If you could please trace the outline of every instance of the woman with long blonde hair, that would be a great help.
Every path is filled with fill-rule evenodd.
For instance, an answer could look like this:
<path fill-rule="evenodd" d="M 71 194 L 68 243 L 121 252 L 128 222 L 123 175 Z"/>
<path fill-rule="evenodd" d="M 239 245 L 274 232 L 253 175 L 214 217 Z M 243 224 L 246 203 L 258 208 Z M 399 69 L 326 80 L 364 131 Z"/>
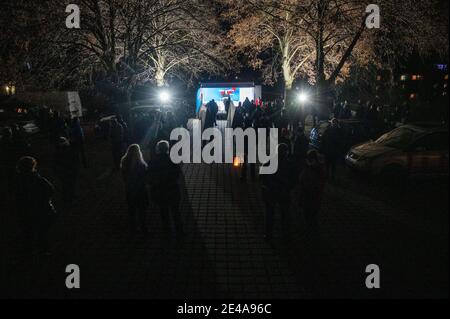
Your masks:
<path fill-rule="evenodd" d="M 130 222 L 130 228 L 133 233 L 136 229 L 136 217 L 139 221 L 141 230 L 143 233 L 147 233 L 146 220 L 146 210 L 149 204 L 148 195 L 146 187 L 146 182 L 147 164 L 144 159 L 139 145 L 133 143 L 128 149 L 121 161 L 121 171 L 125 186 L 126 198 L 128 207 Z"/>

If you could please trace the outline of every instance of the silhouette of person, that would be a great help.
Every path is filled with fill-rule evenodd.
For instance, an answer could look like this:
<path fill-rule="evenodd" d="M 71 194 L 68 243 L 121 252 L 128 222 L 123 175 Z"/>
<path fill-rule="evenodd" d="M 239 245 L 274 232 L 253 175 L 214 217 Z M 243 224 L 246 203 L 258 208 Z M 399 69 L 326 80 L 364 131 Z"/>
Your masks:
<path fill-rule="evenodd" d="M 35 253 L 48 253 L 48 233 L 56 218 L 56 211 L 51 201 L 52 196 L 54 192 L 54 187 L 48 180 L 40 176 L 37 170 L 37 160 L 31 157 L 22 157 L 17 164 L 17 181 L 15 189 L 15 194 L 17 214 L 18 220 L 23 232 L 24 240 L 25 245 L 28 251 Z"/>
<path fill-rule="evenodd" d="M 273 235 L 273 229 L 275 210 L 278 205 L 281 216 L 283 237 L 287 241 L 290 237 L 290 211 L 291 199 L 290 194 L 295 184 L 296 175 L 292 173 L 295 171 L 294 165 L 289 158 L 289 147 L 285 144 L 279 144 L 277 149 L 278 163 L 278 171 L 272 175 L 261 175 L 260 178 L 262 182 L 262 197 L 264 201 L 265 209 L 265 227 L 264 231 L 266 240 L 271 240 Z"/>
<path fill-rule="evenodd" d="M 214 127 L 217 123 L 216 122 L 218 110 L 218 106 L 214 99 L 213 98 L 206 106 L 206 110 L 205 125 L 204 127 L 205 129 Z"/>
<path fill-rule="evenodd" d="M 295 134 L 294 141 L 293 152 L 294 158 L 299 167 L 300 172 L 303 168 L 305 163 L 306 157 L 309 147 L 309 140 L 305 133 L 304 127 L 300 126 Z"/>
<path fill-rule="evenodd" d="M 55 111 L 52 116 L 51 121 L 50 119 L 49 135 L 50 143 L 54 145 L 58 144 L 59 137 L 64 136 L 62 137 L 67 137 L 67 130 L 66 132 L 67 127 L 65 122 L 63 118 L 58 111 Z"/>
<path fill-rule="evenodd" d="M 58 144 L 56 146 L 54 160 L 54 169 L 55 175 L 61 183 L 62 189 L 62 197 L 65 203 L 69 204 L 73 202 L 76 192 L 76 187 L 78 179 L 80 164 L 78 152 L 70 143 L 66 138 L 60 137 Z"/>
<path fill-rule="evenodd" d="M 323 166 L 320 162 L 318 154 L 316 150 L 310 150 L 307 155 L 305 168 L 300 175 L 299 181 L 300 185 L 300 196 L 299 203 L 302 208 L 308 232 L 317 233 L 318 225 L 317 217 L 321 206 L 325 183 L 326 178 Z"/>
<path fill-rule="evenodd" d="M 180 188 L 178 180 L 179 180 L 181 173 L 181 169 L 179 165 L 173 163 L 169 156 L 169 143 L 166 141 L 159 141 L 156 146 L 156 157 L 149 163 L 148 176 L 147 180 L 150 187 L 151 200 L 156 204 L 160 211 L 164 229 L 167 235 L 171 233 L 171 218 L 173 221 L 177 237 L 178 239 L 183 235 L 180 212 L 179 210 L 180 196 Z"/>
<path fill-rule="evenodd" d="M 70 144 L 75 152 L 75 156 L 80 160 L 85 168 L 87 168 L 87 159 L 84 144 L 85 144 L 85 140 L 83 128 L 81 126 L 79 118 L 73 118 L 70 125 L 69 130 L 69 138 Z M 61 142 L 59 138 L 58 143 Z"/>
<path fill-rule="evenodd" d="M 326 161 L 327 173 L 330 179 L 334 179 L 336 177 L 337 163 L 342 150 L 342 139 L 343 137 L 339 126 L 339 122 L 336 118 L 331 121 L 331 124 L 325 131 L 322 138 L 322 150 Z"/>
<path fill-rule="evenodd" d="M 149 202 L 146 184 L 146 175 L 148 166 L 144 159 L 139 144 L 132 144 L 128 149 L 121 161 L 121 171 L 125 187 L 126 197 L 129 215 L 130 229 L 133 233 L 136 229 L 136 217 L 139 221 L 141 230 L 144 234 L 148 232 L 146 224 L 146 209 L 148 208 Z"/>
<path fill-rule="evenodd" d="M 17 126 L 13 126 L 14 130 L 8 127 L 3 129 L 3 136 L 0 142 L 0 163 L 1 169 L 6 178 L 8 193 L 7 192 L 8 199 L 12 199 L 13 192 L 14 186 L 14 180 L 17 161 L 22 157 L 31 155 L 31 146 L 23 137 L 20 130 Z"/>
<path fill-rule="evenodd" d="M 231 101 L 231 97 L 227 97 L 229 98 L 226 98 L 224 102 L 225 110 L 226 114 L 228 115 L 232 102 Z"/>

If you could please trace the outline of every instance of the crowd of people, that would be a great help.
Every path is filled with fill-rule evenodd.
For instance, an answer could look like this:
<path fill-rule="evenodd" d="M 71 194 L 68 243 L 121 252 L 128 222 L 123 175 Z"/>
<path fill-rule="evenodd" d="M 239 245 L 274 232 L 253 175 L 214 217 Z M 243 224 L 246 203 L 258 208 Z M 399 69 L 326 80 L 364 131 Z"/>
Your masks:
<path fill-rule="evenodd" d="M 51 163 L 45 163 L 53 169 L 53 175 L 56 179 L 53 183 L 40 175 L 37 157 L 29 140 L 19 125 L 4 128 L 0 140 L 0 173 L 5 176 L 5 186 L 8 193 L 4 199 L 8 207 L 12 208 L 22 232 L 26 251 L 39 254 L 48 253 L 48 234 L 59 215 L 53 203 L 56 188 L 61 197 L 61 208 L 69 207 L 77 197 L 78 180 L 81 168 L 89 168 L 85 147 L 85 135 L 79 118 L 65 118 L 59 112 L 50 110 L 45 121 L 39 121 L 42 130 L 48 137 L 49 149 L 53 154 Z M 112 156 L 112 173 L 121 171 L 129 215 L 130 230 L 134 233 L 138 227 L 143 233 L 147 233 L 146 220 L 146 211 L 151 201 L 160 210 L 165 234 L 171 234 L 171 218 L 178 239 L 182 234 L 181 220 L 178 205 L 181 197 L 178 182 L 182 169 L 171 162 L 169 155 L 170 144 L 165 140 L 169 139 L 171 130 L 177 126 L 173 113 L 169 111 L 158 120 L 158 129 L 157 142 L 149 141 L 148 147 L 153 149 L 151 162 L 147 165 L 140 146 L 133 141 L 145 142 L 145 136 L 138 136 L 139 126 L 134 127 L 135 131 L 130 130 L 128 123 L 119 115 L 114 116 L 107 124 L 106 137 L 109 142 Z M 133 124 L 140 120 L 148 126 L 142 127 L 143 135 L 155 118 L 139 118 Z M 152 196 L 148 196 L 147 189 Z"/>
<path fill-rule="evenodd" d="M 243 103 L 239 102 L 237 106 L 229 99 L 224 101 L 228 127 L 245 129 L 252 128 L 256 129 L 265 128 L 267 133 L 272 128 L 278 128 L 279 136 L 277 152 L 278 160 L 278 171 L 272 175 L 260 175 L 259 182 L 265 209 L 265 221 L 264 234 L 266 239 L 270 241 L 273 235 L 274 219 L 277 209 L 281 215 L 283 238 L 288 240 L 292 231 L 289 227 L 292 223 L 290 211 L 293 201 L 296 200 L 307 224 L 307 230 L 312 234 L 318 234 L 317 219 L 326 178 L 326 166 L 322 163 L 321 156 L 316 150 L 310 150 L 308 138 L 305 131 L 304 119 L 307 115 L 292 116 L 281 101 L 267 102 L 257 101 L 251 101 L 247 98 Z M 257 169 L 257 164 L 247 163 L 248 141 L 246 140 L 244 160 L 240 165 L 240 178 L 242 182 L 246 182 L 249 176 L 252 181 L 256 181 Z M 213 100 L 206 104 L 206 111 L 204 128 L 215 127 L 218 107 L 216 101 Z"/>
<path fill-rule="evenodd" d="M 228 126 L 234 128 L 266 128 L 277 128 L 279 132 L 279 143 L 277 153 L 279 160 L 278 170 L 274 175 L 260 176 L 259 180 L 265 208 L 265 237 L 270 240 L 273 234 L 274 217 L 276 210 L 280 210 L 284 237 L 289 238 L 291 221 L 290 212 L 293 201 L 297 201 L 306 221 L 308 230 L 317 233 L 317 218 L 326 179 L 334 179 L 340 152 L 338 146 L 342 138 L 339 121 L 355 117 L 364 119 L 370 125 L 377 116 L 374 106 L 360 103 L 355 115 L 346 102 L 335 104 L 331 113 L 335 115 L 323 136 L 323 151 L 310 150 L 309 140 L 305 132 L 305 114 L 288 110 L 280 100 L 269 102 L 247 100 L 236 105 L 229 99 L 224 101 Z M 139 228 L 144 234 L 148 232 L 146 223 L 147 210 L 151 202 L 159 209 L 164 230 L 167 235 L 172 233 L 172 223 L 176 238 L 181 238 L 183 234 L 179 205 L 181 198 L 179 180 L 182 169 L 170 160 L 170 132 L 180 125 L 171 110 L 163 114 L 154 114 L 149 117 L 141 116 L 126 121 L 118 114 L 107 123 L 106 137 L 110 144 L 113 171 L 120 171 L 123 180 L 129 216 L 129 226 L 133 233 Z M 56 187 L 38 173 L 38 162 L 32 152 L 29 144 L 18 126 L 7 127 L 0 142 L 2 166 L 6 175 L 10 198 L 14 202 L 26 242 L 30 244 L 31 249 L 46 250 L 46 235 L 57 215 L 51 200 Z M 53 153 L 53 167 L 64 204 L 70 204 L 76 198 L 79 175 L 82 168 L 89 168 L 85 148 L 85 137 L 79 118 L 66 119 L 56 111 L 51 113 L 47 120 L 43 121 Z M 204 129 L 217 126 L 219 105 L 213 100 L 207 104 Z M 241 166 L 240 180 L 246 182 L 249 174 L 252 181 L 256 181 L 257 164 L 246 164 L 247 157 Z M 145 139 L 149 126 L 157 124 L 157 135 L 151 141 Z M 151 154 L 146 161 L 143 153 L 148 150 Z M 148 149 L 143 150 L 140 145 L 145 145 Z M 31 206 L 26 203 L 36 203 Z"/>
<path fill-rule="evenodd" d="M 18 223 L 22 229 L 25 247 L 30 251 L 37 252 L 46 252 L 48 247 L 47 242 L 48 231 L 56 220 L 57 212 L 52 202 L 56 186 L 38 173 L 38 163 L 33 146 L 19 125 L 14 125 L 4 128 L 0 144 L 0 151 L 1 157 L 0 161 L 2 175 L 6 176 L 6 187 L 7 191 L 4 200 L 9 205 L 15 208 Z M 39 122 L 41 129 L 47 133 L 52 159 L 50 164 L 61 192 L 62 201 L 66 207 L 76 199 L 78 178 L 81 167 L 87 168 L 88 164 L 85 149 L 85 137 L 79 118 L 64 118 L 59 112 L 49 110 L 46 117 L 41 117 Z"/>

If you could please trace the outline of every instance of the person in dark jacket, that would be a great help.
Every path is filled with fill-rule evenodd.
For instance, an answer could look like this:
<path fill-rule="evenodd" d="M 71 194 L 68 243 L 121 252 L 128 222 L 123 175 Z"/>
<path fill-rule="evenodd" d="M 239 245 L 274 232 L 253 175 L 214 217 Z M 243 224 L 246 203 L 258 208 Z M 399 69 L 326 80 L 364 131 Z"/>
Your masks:
<path fill-rule="evenodd" d="M 181 219 L 179 208 L 180 200 L 180 192 L 179 179 L 181 175 L 181 170 L 180 166 L 172 162 L 169 155 L 169 143 L 166 141 L 159 141 L 156 146 L 156 157 L 150 162 L 148 172 L 148 183 L 150 186 L 151 199 L 159 207 L 164 229 L 167 235 L 171 233 L 171 218 L 173 221 L 177 237 L 180 238 L 183 234 Z"/>
<path fill-rule="evenodd" d="M 87 167 L 87 159 L 85 149 L 85 140 L 83 128 L 81 126 L 79 118 L 73 118 L 70 125 L 69 130 L 69 137 L 70 145 L 75 153 L 74 154 L 81 162 L 86 169 Z M 61 142 L 59 138 L 58 143 Z"/>
<path fill-rule="evenodd" d="M 291 198 L 290 194 L 295 184 L 296 175 L 292 173 L 295 169 L 293 164 L 289 157 L 289 150 L 287 144 L 280 144 L 277 149 L 278 163 L 278 169 L 276 173 L 272 175 L 261 175 L 262 186 L 261 189 L 265 207 L 265 227 L 264 231 L 266 240 L 271 240 L 273 235 L 273 229 L 274 217 L 277 206 L 278 206 L 281 215 L 283 236 L 286 241 L 290 236 L 290 224 L 291 220 L 290 215 Z"/>
<path fill-rule="evenodd" d="M 204 129 L 211 128 L 217 125 L 216 121 L 218 110 L 218 106 L 214 99 L 213 98 L 206 106 L 206 113 Z"/>
<path fill-rule="evenodd" d="M 241 176 L 240 178 L 241 182 L 247 181 L 247 174 L 249 167 L 250 171 L 251 180 L 254 181 L 256 180 L 256 163 L 249 163 L 249 153 L 251 149 L 250 146 L 248 137 L 245 137 L 244 142 L 244 161 L 241 166 Z M 244 131 L 250 128 L 254 128 L 254 118 L 255 112 L 252 113 L 246 112 L 244 116 L 243 129 Z M 252 105 L 250 109 L 253 109 Z M 256 142 L 257 144 L 257 139 Z"/>
<path fill-rule="evenodd" d="M 237 108 L 235 109 L 235 113 L 233 118 L 232 121 L 232 125 L 231 125 L 233 129 L 240 128 L 244 127 L 244 111 L 241 102 L 239 102 L 239 104 Z"/>
<path fill-rule="evenodd" d="M 325 157 L 328 177 L 331 179 L 334 179 L 336 175 L 337 165 L 339 158 L 342 154 L 342 148 L 343 138 L 338 119 L 333 119 L 330 126 L 326 129 L 323 135 L 322 140 L 323 141 L 322 150 Z"/>
<path fill-rule="evenodd" d="M 252 110 L 252 103 L 249 99 L 248 96 L 244 101 L 242 105 L 243 109 L 244 109 L 244 113 L 250 113 Z"/>
<path fill-rule="evenodd" d="M 78 180 L 78 176 L 80 167 L 80 163 L 78 155 L 78 150 L 74 148 L 66 138 L 60 137 L 59 143 L 56 146 L 54 157 L 54 169 L 55 175 L 59 180 L 61 184 L 62 196 L 63 199 L 66 204 L 69 204 L 73 202 L 76 194 L 76 187 Z"/>
<path fill-rule="evenodd" d="M 326 180 L 325 173 L 323 166 L 320 162 L 318 154 L 316 150 L 310 150 L 307 155 L 305 168 L 301 174 L 299 179 L 300 187 L 300 201 L 299 199 L 300 207 L 302 208 L 308 231 L 309 232 L 316 233 L 318 229 L 318 223 L 317 218 L 321 205 Z"/>
<path fill-rule="evenodd" d="M 31 145 L 24 139 L 18 127 L 14 125 L 14 130 L 8 127 L 3 130 L 3 136 L 0 140 L 0 169 L 5 177 L 5 179 L 8 191 L 7 196 L 10 201 L 12 198 L 14 186 L 14 181 L 16 173 L 16 165 L 19 159 L 25 156 L 31 156 Z"/>
<path fill-rule="evenodd" d="M 136 219 L 137 217 L 140 225 L 140 230 L 145 234 L 147 233 L 146 218 L 146 209 L 148 208 L 149 202 L 146 184 L 146 175 L 148 166 L 144 159 L 139 144 L 132 144 L 128 149 L 121 161 L 121 171 L 125 187 L 126 199 L 128 208 L 130 225 L 130 229 L 133 233 L 136 229 Z"/>
<path fill-rule="evenodd" d="M 279 144 L 286 144 L 288 147 L 289 152 L 291 155 L 292 146 L 292 142 L 289 130 L 284 128 L 280 130 L 279 136 Z"/>
<path fill-rule="evenodd" d="M 56 211 L 52 203 L 51 199 L 54 192 L 54 187 L 48 180 L 40 176 L 37 170 L 37 160 L 31 157 L 23 157 L 18 161 L 17 168 L 17 182 L 15 186 L 15 194 L 17 214 L 18 220 L 23 232 L 25 245 L 30 252 L 44 253 L 48 253 L 48 235 L 51 227 L 55 221 L 56 215 Z"/>
<path fill-rule="evenodd" d="M 55 145 L 58 143 L 59 137 L 64 136 L 62 137 L 67 137 L 67 127 L 63 117 L 62 117 L 58 111 L 55 111 L 52 116 L 51 121 L 50 119 L 49 136 L 50 144 Z"/>
<path fill-rule="evenodd" d="M 352 113 L 348 104 L 346 100 L 341 110 L 339 115 L 339 119 L 346 120 L 351 119 L 352 117 Z"/>
<path fill-rule="evenodd" d="M 343 108 L 343 102 L 340 103 L 336 101 L 334 103 L 333 110 L 333 114 L 334 118 L 339 118 L 341 112 Z"/>
<path fill-rule="evenodd" d="M 305 133 L 304 127 L 299 127 L 296 133 L 294 138 L 293 157 L 295 161 L 298 166 L 300 172 L 303 168 L 305 163 L 306 157 L 309 147 L 309 140 Z"/>
<path fill-rule="evenodd" d="M 232 101 L 231 103 L 231 97 L 227 97 L 229 98 L 225 99 L 224 103 L 225 109 L 226 114 L 228 114 Z"/>

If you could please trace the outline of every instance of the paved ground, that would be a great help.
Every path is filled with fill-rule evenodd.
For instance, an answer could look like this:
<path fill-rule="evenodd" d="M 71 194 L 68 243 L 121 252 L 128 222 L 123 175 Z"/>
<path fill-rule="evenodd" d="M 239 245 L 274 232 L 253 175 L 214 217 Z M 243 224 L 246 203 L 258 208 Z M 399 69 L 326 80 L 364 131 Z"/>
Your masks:
<path fill-rule="evenodd" d="M 320 238 L 312 240 L 305 236 L 304 224 L 294 204 L 292 209 L 294 240 L 285 246 L 279 238 L 279 223 L 277 219 L 275 242 L 269 245 L 262 238 L 263 214 L 258 181 L 241 183 L 235 168 L 225 165 L 184 165 L 182 215 L 187 237 L 180 243 L 165 239 L 161 232 L 161 224 L 158 212 L 152 207 L 148 214 L 149 236 L 128 234 L 126 206 L 119 174 L 111 172 L 108 145 L 103 141 L 91 139 L 88 145 L 90 169 L 83 171 L 77 203 L 68 208 L 61 202 L 57 193 L 56 203 L 62 216 L 51 235 L 53 252 L 52 256 L 28 258 L 23 255 L 19 234 L 11 210 L 2 202 L 0 218 L 0 297 L 141 298 L 309 298 L 448 297 L 448 181 L 413 181 L 398 190 L 351 176 L 341 168 L 339 180 L 327 186 L 325 200 L 320 216 Z M 365 288 L 365 267 L 369 264 L 377 264 L 381 267 L 382 289 L 373 292 Z M 65 267 L 69 264 L 78 264 L 81 269 L 81 290 L 69 292 L 65 287 Z M 51 153 L 44 140 L 36 143 L 43 175 L 52 177 L 49 167 Z"/>

